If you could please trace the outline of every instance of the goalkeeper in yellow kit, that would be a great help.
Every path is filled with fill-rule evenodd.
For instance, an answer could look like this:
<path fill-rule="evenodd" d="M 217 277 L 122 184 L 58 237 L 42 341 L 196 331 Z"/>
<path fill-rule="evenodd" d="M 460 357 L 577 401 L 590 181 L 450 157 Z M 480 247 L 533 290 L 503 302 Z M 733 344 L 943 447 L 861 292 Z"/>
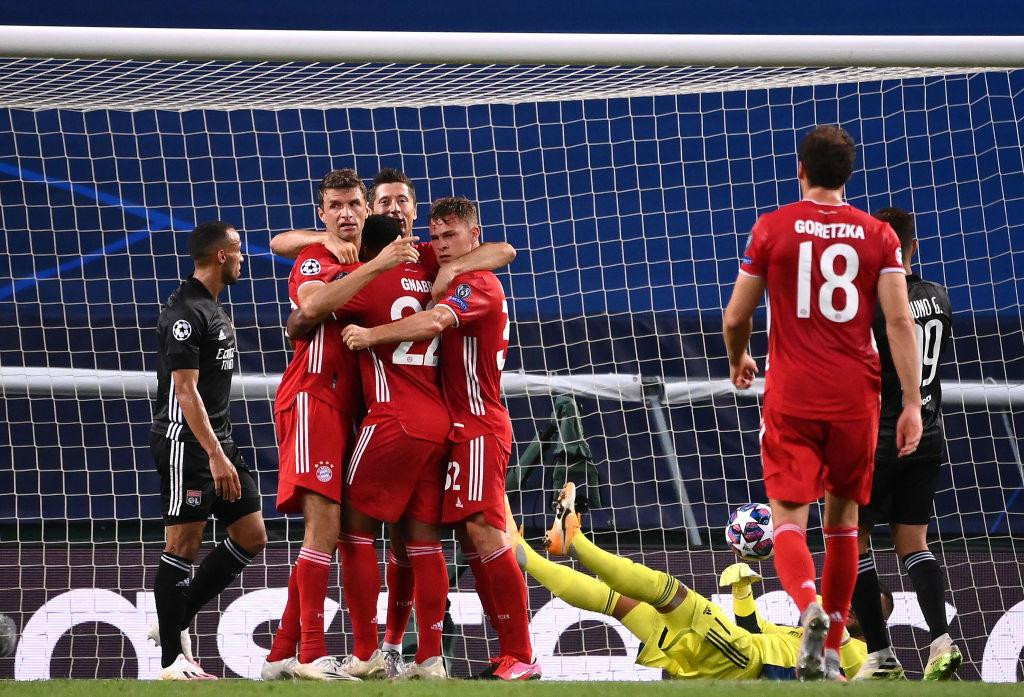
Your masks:
<path fill-rule="evenodd" d="M 723 572 L 720 585 L 732 587 L 736 620 L 728 616 L 721 608 L 665 573 L 656 571 L 596 547 L 581 531 L 579 514 L 575 512 L 575 485 L 567 483 L 556 502 L 556 518 L 544 543 L 552 555 L 571 555 L 600 577 L 594 578 L 543 558 L 520 538 L 511 519 L 507 525 L 521 567 L 556 596 L 578 608 L 613 616 L 643 642 L 636 660 L 638 665 L 664 669 L 672 678 L 749 679 L 793 679 L 803 629 L 775 625 L 758 617 L 750 584 L 761 579 L 746 563 L 733 564 Z M 848 676 L 856 673 L 867 654 L 864 641 L 846 636 L 840 651 L 841 668 Z"/>

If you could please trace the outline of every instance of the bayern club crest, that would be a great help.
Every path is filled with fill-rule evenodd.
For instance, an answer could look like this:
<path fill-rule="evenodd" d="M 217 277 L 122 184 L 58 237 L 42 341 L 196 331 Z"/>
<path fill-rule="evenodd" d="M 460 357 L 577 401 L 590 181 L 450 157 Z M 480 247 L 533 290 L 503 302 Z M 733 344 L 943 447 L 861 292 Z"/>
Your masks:
<path fill-rule="evenodd" d="M 192 330 L 190 323 L 186 320 L 180 319 L 172 325 L 171 333 L 174 338 L 179 341 L 184 341 L 190 337 Z"/>
<path fill-rule="evenodd" d="M 305 260 L 300 267 L 300 274 L 307 276 L 313 276 L 319 274 L 321 270 L 320 262 L 316 259 L 311 258 Z"/>
<path fill-rule="evenodd" d="M 315 475 L 318 481 L 325 483 L 330 481 L 333 476 L 333 468 L 328 464 L 321 464 L 317 467 Z"/>

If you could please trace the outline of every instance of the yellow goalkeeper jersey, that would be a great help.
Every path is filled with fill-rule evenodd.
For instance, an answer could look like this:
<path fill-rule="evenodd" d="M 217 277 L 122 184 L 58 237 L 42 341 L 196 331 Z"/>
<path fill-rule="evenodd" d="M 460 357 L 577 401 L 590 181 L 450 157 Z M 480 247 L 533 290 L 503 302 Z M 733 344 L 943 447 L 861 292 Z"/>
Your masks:
<path fill-rule="evenodd" d="M 739 680 L 758 679 L 793 679 L 803 629 L 776 625 L 757 617 L 760 633 L 749 631 L 740 626 L 719 607 L 691 589 L 680 607 L 669 614 L 650 613 L 651 625 L 645 633 L 647 637 L 637 657 L 637 663 L 646 667 L 660 668 L 676 679 L 701 678 Z M 840 663 L 847 676 L 854 676 L 867 655 L 865 642 L 847 637 L 840 650 Z"/>

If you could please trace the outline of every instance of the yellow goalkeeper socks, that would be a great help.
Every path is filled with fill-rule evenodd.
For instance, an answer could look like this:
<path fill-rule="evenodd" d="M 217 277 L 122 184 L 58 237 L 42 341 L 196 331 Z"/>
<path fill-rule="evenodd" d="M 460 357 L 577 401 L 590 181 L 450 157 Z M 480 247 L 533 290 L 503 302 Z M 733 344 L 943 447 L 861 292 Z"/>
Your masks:
<path fill-rule="evenodd" d="M 592 543 L 582 532 L 578 531 L 572 539 L 571 552 L 578 560 L 595 573 L 610 587 L 625 596 L 660 608 L 670 602 L 675 595 L 680 585 L 678 581 L 665 573 L 653 570 L 623 557 L 604 551 Z"/>
<path fill-rule="evenodd" d="M 535 551 L 524 542 L 520 542 L 519 547 L 526 560 L 525 567 L 526 572 L 551 591 L 553 595 L 580 609 L 611 615 L 612 610 L 620 596 L 601 581 L 566 566 L 547 560 Z"/>

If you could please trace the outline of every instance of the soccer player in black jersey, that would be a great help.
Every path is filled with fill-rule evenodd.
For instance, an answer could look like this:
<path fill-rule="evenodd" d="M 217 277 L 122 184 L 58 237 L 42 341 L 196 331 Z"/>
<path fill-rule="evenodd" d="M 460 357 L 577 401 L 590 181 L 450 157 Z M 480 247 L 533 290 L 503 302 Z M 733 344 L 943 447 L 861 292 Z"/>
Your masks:
<path fill-rule="evenodd" d="M 188 628 L 199 609 L 224 590 L 267 544 L 258 487 L 230 433 L 229 404 L 236 353 L 235 331 L 230 319 L 217 299 L 224 287 L 238 281 L 243 261 L 239 234 L 231 224 L 217 221 L 197 225 L 189 239 L 189 251 L 196 265 L 193 275 L 183 282 L 162 307 L 157 328 L 159 347 L 158 389 L 150 446 L 161 480 L 161 500 L 166 542 L 153 585 L 159 626 L 149 635 L 162 646 L 161 679 L 180 680 L 214 679 L 193 660 Z M 191 566 L 197 554 L 208 517 L 211 513 L 227 526 L 228 537 L 205 558 L 190 583 Z"/>
<path fill-rule="evenodd" d="M 892 649 L 879 601 L 879 583 L 869 546 L 871 529 L 876 524 L 889 523 L 895 548 L 913 585 L 932 639 L 924 680 L 949 679 L 963 659 L 948 633 L 944 601 L 945 583 L 942 571 L 927 546 L 927 529 L 932 511 L 937 477 L 946 453 L 940 410 L 942 395 L 938 362 L 951 337 L 952 309 L 946 289 L 911 272 L 911 261 L 918 248 L 912 214 L 897 208 L 885 208 L 873 214 L 890 225 L 900 238 L 911 312 L 914 318 L 921 357 L 921 381 L 923 434 L 917 451 L 908 457 L 897 458 L 895 424 L 902 408 L 900 383 L 894 369 L 881 312 L 876 312 L 873 330 L 882 365 L 882 403 L 871 502 L 860 510 L 860 563 L 852 605 L 865 635 L 869 655 L 855 679 L 888 679 L 904 677 L 903 670 Z"/>

